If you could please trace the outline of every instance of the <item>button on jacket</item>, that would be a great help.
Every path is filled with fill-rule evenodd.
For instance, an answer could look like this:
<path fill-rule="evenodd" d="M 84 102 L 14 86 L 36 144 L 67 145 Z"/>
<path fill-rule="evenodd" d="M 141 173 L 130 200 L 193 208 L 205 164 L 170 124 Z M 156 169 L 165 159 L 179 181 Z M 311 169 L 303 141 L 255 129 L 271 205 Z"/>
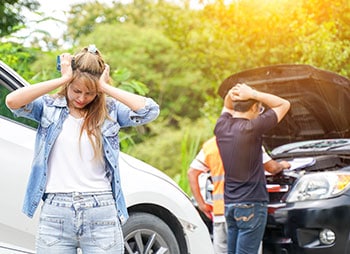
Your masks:
<path fill-rule="evenodd" d="M 15 115 L 31 119 L 39 123 L 36 137 L 34 155 L 31 172 L 27 188 L 23 206 L 23 211 L 29 218 L 33 216 L 44 194 L 47 180 L 48 164 L 48 160 L 52 147 L 60 132 L 64 121 L 70 112 L 65 97 L 58 97 L 54 98 L 48 95 L 44 95 L 23 107 L 19 109 L 12 110 Z M 118 157 L 119 159 L 119 140 L 118 135 L 120 128 L 145 124 L 157 118 L 159 114 L 159 105 L 150 98 L 146 98 L 146 104 L 144 108 L 137 111 L 133 111 L 125 105 L 114 99 L 107 97 L 107 105 L 108 113 L 111 119 L 106 119 L 101 129 L 103 140 L 103 148 L 105 163 L 106 176 L 110 179 L 114 198 L 115 198 L 119 218 L 122 224 L 126 222 L 128 215 L 125 201 L 123 193 L 121 189 Z"/>

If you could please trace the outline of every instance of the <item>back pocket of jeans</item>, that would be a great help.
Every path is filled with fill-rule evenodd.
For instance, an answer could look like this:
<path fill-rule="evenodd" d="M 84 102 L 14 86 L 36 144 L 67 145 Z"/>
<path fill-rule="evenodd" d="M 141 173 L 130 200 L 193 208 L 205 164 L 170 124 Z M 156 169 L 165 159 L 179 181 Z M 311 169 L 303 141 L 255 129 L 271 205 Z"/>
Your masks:
<path fill-rule="evenodd" d="M 234 214 L 234 218 L 236 221 L 238 227 L 241 228 L 250 228 L 254 225 L 255 217 L 254 208 L 254 204 L 249 204 L 251 205 L 245 205 L 235 208 Z"/>

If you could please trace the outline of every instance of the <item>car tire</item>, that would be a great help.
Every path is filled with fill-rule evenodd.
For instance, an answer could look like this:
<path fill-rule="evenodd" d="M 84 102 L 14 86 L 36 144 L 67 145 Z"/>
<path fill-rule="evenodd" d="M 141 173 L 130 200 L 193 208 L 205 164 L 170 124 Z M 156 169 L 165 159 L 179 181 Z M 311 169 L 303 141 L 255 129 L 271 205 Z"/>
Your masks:
<path fill-rule="evenodd" d="M 178 243 L 174 234 L 167 224 L 159 218 L 153 215 L 148 213 L 144 213 L 143 212 L 130 214 L 129 218 L 123 227 L 124 240 L 125 246 L 125 254 L 137 254 L 159 253 L 180 254 L 180 251 Z"/>

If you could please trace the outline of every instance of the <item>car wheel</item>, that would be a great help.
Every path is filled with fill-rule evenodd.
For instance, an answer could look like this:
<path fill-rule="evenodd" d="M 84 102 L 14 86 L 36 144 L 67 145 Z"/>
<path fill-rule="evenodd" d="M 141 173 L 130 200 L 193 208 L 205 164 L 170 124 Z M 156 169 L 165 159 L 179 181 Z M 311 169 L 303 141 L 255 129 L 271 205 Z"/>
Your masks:
<path fill-rule="evenodd" d="M 125 254 L 150 254 L 152 253 L 157 254 L 180 254 L 179 247 L 175 236 L 169 227 L 164 221 L 157 217 L 151 214 L 147 213 L 135 213 L 130 215 L 129 219 L 123 227 L 124 240 L 125 246 Z"/>

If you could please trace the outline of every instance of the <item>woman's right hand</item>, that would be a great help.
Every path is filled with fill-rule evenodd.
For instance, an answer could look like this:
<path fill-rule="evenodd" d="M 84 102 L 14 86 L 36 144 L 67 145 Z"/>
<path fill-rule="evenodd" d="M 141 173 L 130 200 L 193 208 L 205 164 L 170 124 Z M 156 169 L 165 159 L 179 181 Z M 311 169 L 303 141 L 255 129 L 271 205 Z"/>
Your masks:
<path fill-rule="evenodd" d="M 23 87 L 12 92 L 6 96 L 6 104 L 8 108 L 13 109 L 17 109 L 26 105 L 34 100 L 39 97 L 50 92 L 63 85 L 68 83 L 72 80 L 73 76 L 72 63 L 73 56 L 68 53 L 64 53 L 60 55 L 61 73 L 61 77 L 41 82 L 34 85 L 28 86 Z"/>
<path fill-rule="evenodd" d="M 60 55 L 61 68 L 61 72 L 62 78 L 63 78 L 67 81 L 69 81 L 72 79 L 73 75 L 72 63 L 73 57 L 71 54 L 67 53 L 64 53 Z"/>

